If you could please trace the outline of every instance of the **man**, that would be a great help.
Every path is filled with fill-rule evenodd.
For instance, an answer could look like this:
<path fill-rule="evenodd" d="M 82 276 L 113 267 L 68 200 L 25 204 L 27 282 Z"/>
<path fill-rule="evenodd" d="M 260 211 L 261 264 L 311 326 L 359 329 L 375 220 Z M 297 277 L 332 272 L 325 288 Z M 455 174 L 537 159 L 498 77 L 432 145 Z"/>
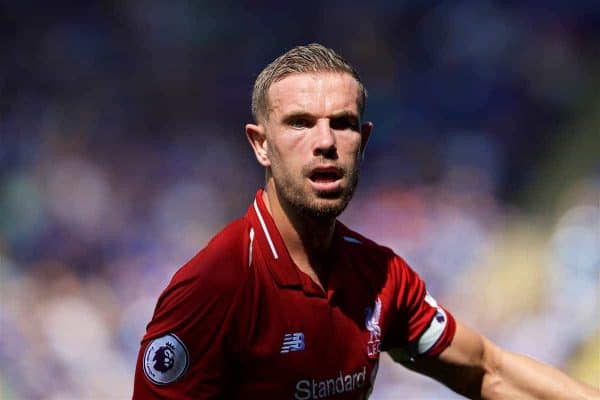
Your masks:
<path fill-rule="evenodd" d="M 174 275 L 173 279 L 160 298 L 141 344 L 135 379 L 133 398 L 225 399 L 365 399 L 372 389 L 381 351 L 388 351 L 394 359 L 411 369 L 433 377 L 459 393 L 472 398 L 527 399 L 561 399 L 600 398 L 599 392 L 531 359 L 501 350 L 488 340 L 461 324 L 426 291 L 423 281 L 399 256 L 342 225 L 336 218 L 346 208 L 358 181 L 359 165 L 373 125 L 361 120 L 367 94 L 356 72 L 336 52 L 317 44 L 293 48 L 265 68 L 257 78 L 251 102 L 255 123 L 246 125 L 246 133 L 258 161 L 266 170 L 266 183 L 244 217 L 230 224 Z"/>

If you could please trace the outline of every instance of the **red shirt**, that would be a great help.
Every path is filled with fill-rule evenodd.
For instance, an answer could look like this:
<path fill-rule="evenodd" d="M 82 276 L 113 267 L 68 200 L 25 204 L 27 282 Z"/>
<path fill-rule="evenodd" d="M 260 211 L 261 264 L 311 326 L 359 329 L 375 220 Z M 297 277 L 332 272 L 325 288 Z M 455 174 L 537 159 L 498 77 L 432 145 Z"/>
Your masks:
<path fill-rule="evenodd" d="M 233 222 L 211 240 L 209 244 L 178 271 L 160 297 L 140 349 L 135 376 L 133 399 L 261 399 L 316 399 L 334 397 L 338 399 L 364 399 L 371 392 L 378 366 L 379 352 L 394 348 L 403 348 L 413 356 L 436 356 L 450 344 L 455 330 L 455 320 L 427 294 L 424 283 L 406 263 L 389 249 L 376 244 L 337 222 L 332 249 L 332 258 L 325 292 L 295 266 L 275 225 L 262 200 L 262 190 L 258 190 L 254 203 L 243 218 Z"/>

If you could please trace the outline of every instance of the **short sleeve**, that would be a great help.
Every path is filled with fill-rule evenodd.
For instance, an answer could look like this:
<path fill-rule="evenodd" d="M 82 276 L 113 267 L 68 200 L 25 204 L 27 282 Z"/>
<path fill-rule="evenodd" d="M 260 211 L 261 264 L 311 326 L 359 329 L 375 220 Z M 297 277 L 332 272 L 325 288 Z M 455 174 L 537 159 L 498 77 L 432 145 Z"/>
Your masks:
<path fill-rule="evenodd" d="M 235 305 L 242 289 L 244 276 L 231 267 L 206 260 L 201 253 L 177 272 L 158 300 L 154 313 L 141 344 L 136 366 L 133 399 L 163 399 L 167 398 L 188 399 L 210 399 L 223 397 L 231 367 L 231 348 L 229 340 L 232 321 L 235 317 Z"/>
<path fill-rule="evenodd" d="M 438 304 L 432 295 L 427 292 L 425 283 L 414 270 L 410 268 L 406 262 L 399 257 L 395 257 L 391 264 L 390 278 L 394 280 L 392 306 L 393 311 L 390 324 L 390 329 L 385 338 L 383 344 L 384 350 L 402 348 L 412 357 L 437 355 L 449 346 L 454 336 L 456 324 L 453 316 L 445 308 Z"/>

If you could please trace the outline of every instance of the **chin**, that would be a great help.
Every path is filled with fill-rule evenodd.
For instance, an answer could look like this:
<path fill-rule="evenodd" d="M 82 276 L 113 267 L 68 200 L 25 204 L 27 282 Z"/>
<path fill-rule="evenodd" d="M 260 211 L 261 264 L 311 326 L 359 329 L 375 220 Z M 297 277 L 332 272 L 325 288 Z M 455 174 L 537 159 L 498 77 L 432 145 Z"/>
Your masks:
<path fill-rule="evenodd" d="M 315 191 L 312 187 L 296 188 L 291 185 L 278 184 L 275 180 L 276 189 L 283 201 L 285 203 L 301 215 L 312 219 L 329 220 L 338 217 L 345 209 L 352 197 L 353 191 L 346 187 L 342 187 L 337 190 L 329 191 Z"/>
<path fill-rule="evenodd" d="M 301 214 L 311 219 L 328 220 L 337 218 L 341 213 L 344 209 L 334 208 L 307 208 L 309 207 L 300 209 Z"/>
<path fill-rule="evenodd" d="M 338 217 L 345 209 L 350 199 L 346 199 L 338 197 L 334 199 L 328 198 L 319 198 L 313 201 L 312 204 L 307 204 L 300 209 L 301 213 L 312 218 L 325 219 L 330 219 Z"/>

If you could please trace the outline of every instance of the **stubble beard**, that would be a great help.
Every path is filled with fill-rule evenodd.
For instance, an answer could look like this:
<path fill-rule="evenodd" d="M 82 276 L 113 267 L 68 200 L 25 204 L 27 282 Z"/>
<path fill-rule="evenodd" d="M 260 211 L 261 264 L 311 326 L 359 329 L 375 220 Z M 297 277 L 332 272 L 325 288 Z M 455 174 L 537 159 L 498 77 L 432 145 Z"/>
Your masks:
<path fill-rule="evenodd" d="M 275 187 L 282 201 L 286 203 L 293 210 L 300 215 L 315 220 L 329 220 L 334 219 L 340 215 L 346 208 L 352 198 L 359 180 L 360 174 L 359 162 L 358 159 L 350 170 L 344 170 L 344 174 L 348 179 L 348 184 L 338 191 L 332 192 L 317 192 L 316 197 L 311 193 L 305 193 L 304 186 L 302 181 L 296 182 L 287 171 L 272 172 Z M 307 175 L 302 174 L 303 179 Z"/>

